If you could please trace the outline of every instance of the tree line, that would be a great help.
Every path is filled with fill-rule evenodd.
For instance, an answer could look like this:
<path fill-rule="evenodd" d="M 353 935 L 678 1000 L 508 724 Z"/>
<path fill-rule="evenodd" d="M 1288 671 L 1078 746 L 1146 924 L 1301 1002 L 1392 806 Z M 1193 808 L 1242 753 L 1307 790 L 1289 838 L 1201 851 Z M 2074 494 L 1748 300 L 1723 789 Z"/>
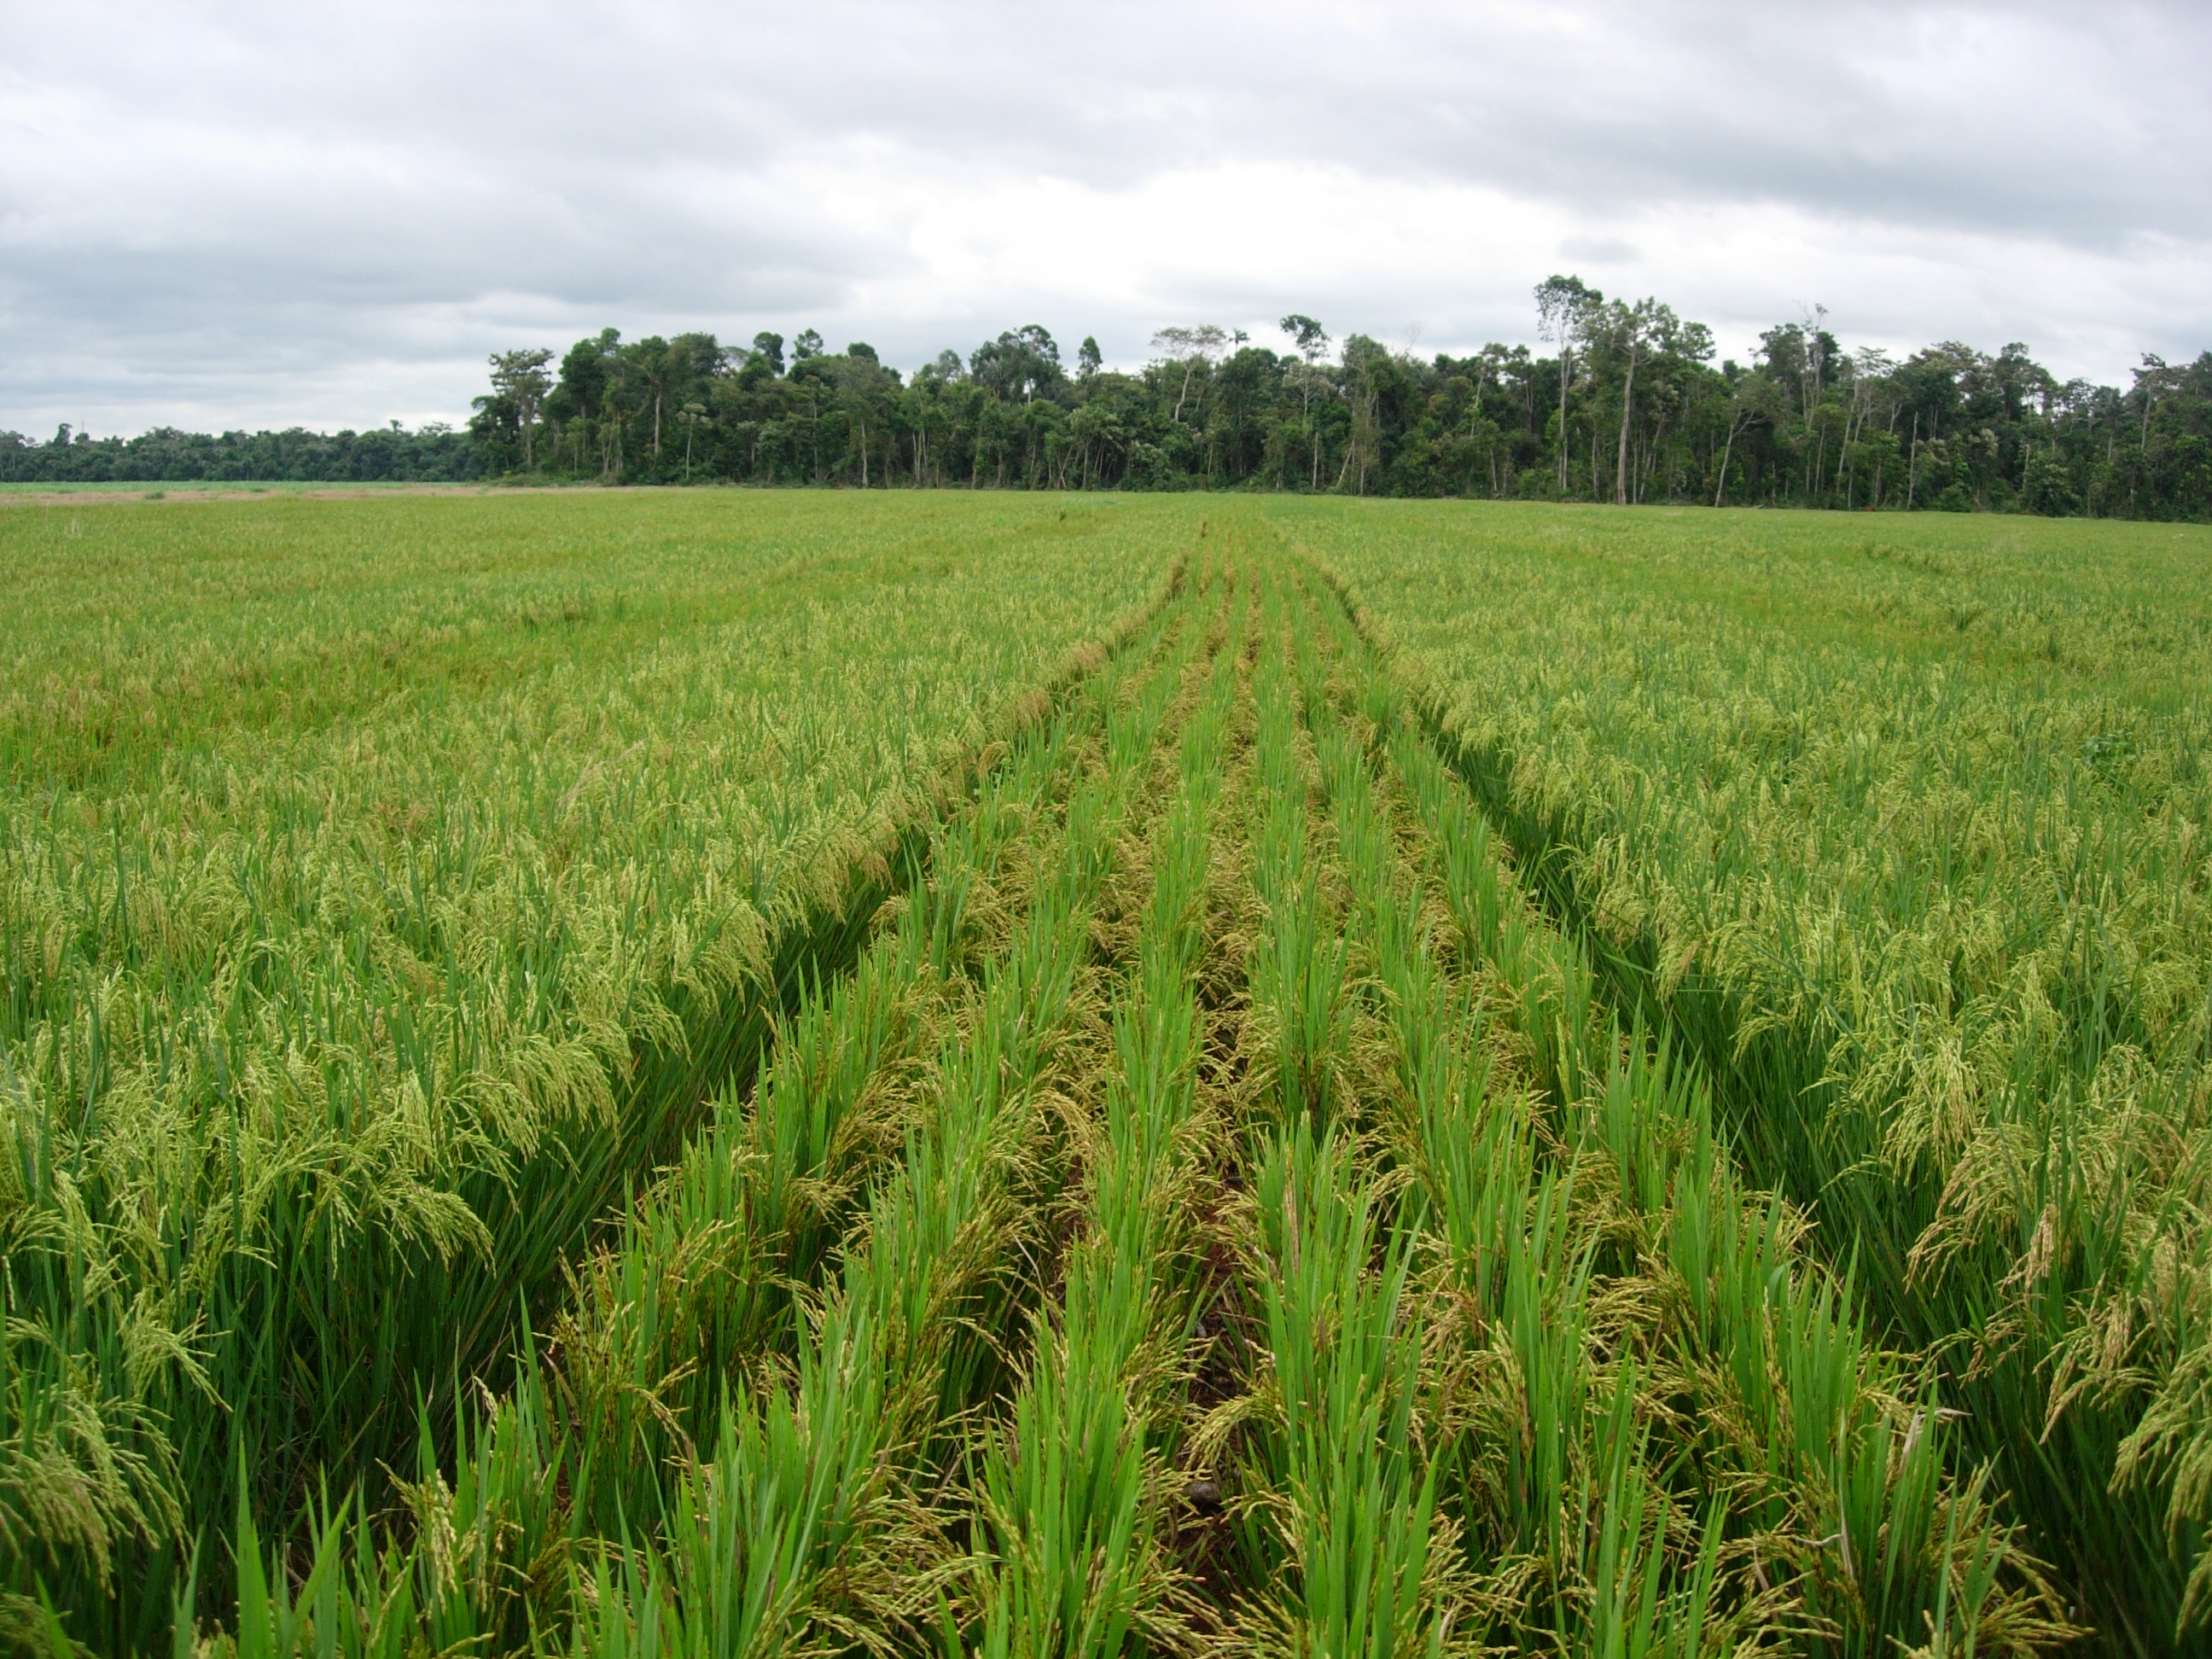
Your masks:
<path fill-rule="evenodd" d="M 387 428 L 324 434 L 294 428 L 281 431 L 231 431 L 212 435 L 161 427 L 131 438 L 97 438 L 65 424 L 46 443 L 14 432 L 0 432 L 0 483 L 276 482 L 466 482 L 484 477 L 486 456 L 474 433 L 435 422 L 410 431 L 394 422 Z"/>
<path fill-rule="evenodd" d="M 1161 329 L 1142 369 L 1109 371 L 1092 337 L 1067 365 L 1051 332 L 1033 324 L 902 374 L 862 342 L 833 353 L 815 330 L 726 346 L 704 331 L 626 341 L 611 328 L 556 356 L 544 347 L 499 352 L 465 433 L 184 435 L 39 445 L 0 434 L 0 479 L 236 477 L 496 477 L 626 483 L 725 483 L 866 488 L 1251 489 L 1374 495 L 2034 513 L 2161 519 L 2212 518 L 2212 352 L 2179 366 L 2147 356 L 2125 389 L 2055 378 L 2016 343 L 1992 356 L 1951 341 L 1897 359 L 1880 349 L 1843 349 L 1819 310 L 1765 331 L 1748 362 L 1716 362 L 1711 331 L 1655 299 L 1612 300 L 1577 277 L 1554 275 L 1534 290 L 1539 349 L 1493 343 L 1470 356 L 1420 358 L 1356 332 L 1338 342 L 1313 317 L 1286 315 L 1271 342 L 1209 324 Z M 259 465 L 294 469 L 258 473 L 155 469 Z"/>

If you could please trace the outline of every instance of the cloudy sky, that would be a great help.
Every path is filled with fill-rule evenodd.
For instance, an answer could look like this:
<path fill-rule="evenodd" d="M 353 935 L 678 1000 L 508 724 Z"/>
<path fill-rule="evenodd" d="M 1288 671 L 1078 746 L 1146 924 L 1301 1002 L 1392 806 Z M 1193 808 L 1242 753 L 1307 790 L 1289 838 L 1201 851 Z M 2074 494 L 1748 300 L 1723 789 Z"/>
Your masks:
<path fill-rule="evenodd" d="M 1821 304 L 1847 345 L 2025 340 L 2057 372 L 2120 382 L 2142 351 L 2193 356 L 2212 336 L 2212 5 L 2100 5 L 1285 3 L 636 3 L 123 4 L 0 0 L 0 428 L 355 424 L 464 417 L 490 349 L 703 326 L 729 338 L 817 326 L 834 347 L 862 338 L 901 366 L 1032 320 L 1133 364 L 1161 324 L 1218 320 L 1267 342 L 1287 309 L 1426 352 L 1533 338 L 1530 285 L 1560 269 L 1616 294 L 1660 295 L 1742 356 L 1760 327 Z"/>

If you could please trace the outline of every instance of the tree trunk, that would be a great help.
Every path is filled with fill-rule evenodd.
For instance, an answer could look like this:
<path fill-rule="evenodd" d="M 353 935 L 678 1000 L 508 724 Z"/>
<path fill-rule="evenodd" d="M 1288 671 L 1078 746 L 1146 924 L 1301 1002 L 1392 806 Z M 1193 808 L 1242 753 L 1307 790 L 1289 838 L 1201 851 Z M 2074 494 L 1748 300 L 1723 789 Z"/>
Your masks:
<path fill-rule="evenodd" d="M 1732 453 L 1733 440 L 1741 428 L 1739 417 L 1731 420 L 1717 484 L 1714 505 L 1717 509 L 1721 506 L 1725 486 L 1728 468 Z"/>
<path fill-rule="evenodd" d="M 1302 413 L 1311 459 L 1312 488 L 1318 489 L 1319 455 L 1318 445 L 1312 416 L 1312 363 L 1309 362 L 1301 377 L 1302 391 Z"/>
<path fill-rule="evenodd" d="M 1617 505 L 1628 505 L 1630 498 L 1629 477 L 1629 439 L 1632 404 L 1633 379 L 1637 363 L 1636 343 L 1632 337 L 1624 388 L 1623 410 L 1619 435 L 1616 486 Z"/>
<path fill-rule="evenodd" d="M 1571 370 L 1571 355 L 1565 344 L 1564 328 L 1560 356 L 1559 484 L 1560 496 L 1564 499 L 1568 490 L 1568 449 L 1567 397 Z"/>

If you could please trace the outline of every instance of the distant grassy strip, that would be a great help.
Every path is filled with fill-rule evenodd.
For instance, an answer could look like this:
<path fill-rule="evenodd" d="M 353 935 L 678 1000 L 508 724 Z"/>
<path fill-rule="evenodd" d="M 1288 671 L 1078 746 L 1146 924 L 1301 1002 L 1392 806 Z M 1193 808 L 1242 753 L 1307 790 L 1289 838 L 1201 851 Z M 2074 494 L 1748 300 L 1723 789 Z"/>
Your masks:
<path fill-rule="evenodd" d="M 314 490 L 359 490 L 365 493 L 417 492 L 441 489 L 480 491 L 483 484 L 441 483 L 438 481 L 349 480 L 227 480 L 202 478 L 185 480 L 147 480 L 86 482 L 0 483 L 0 497 L 54 495 L 91 495 L 149 497 L 160 495 L 229 492 L 261 495 L 295 494 Z"/>

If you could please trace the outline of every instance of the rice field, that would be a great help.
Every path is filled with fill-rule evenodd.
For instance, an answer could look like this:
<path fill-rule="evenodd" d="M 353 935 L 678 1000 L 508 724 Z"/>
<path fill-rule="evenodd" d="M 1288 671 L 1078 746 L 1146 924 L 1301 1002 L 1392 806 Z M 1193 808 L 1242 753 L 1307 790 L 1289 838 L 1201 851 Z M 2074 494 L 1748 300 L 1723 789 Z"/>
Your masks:
<path fill-rule="evenodd" d="M 2203 1010 L 2202 538 L 2006 525 L 1837 520 L 1277 500 L 715 495 L 30 507 L 0 510 L 11 653 L 0 665 L 6 1362 L 0 1432 L 4 1629 L 27 1650 L 270 1655 L 1656 1655 L 2166 1651 L 2197 1642 Z"/>
<path fill-rule="evenodd" d="M 1164 582 L 1170 557 L 1091 515 L 780 511 L 738 520 L 682 498 L 651 505 L 408 500 L 13 510 L 0 520 L 9 622 L 0 678 L 0 1096 L 9 1408 L 0 1449 L 0 1527 L 12 1594 L 109 1608 L 108 1646 L 165 1639 L 179 1543 L 230 1524 L 240 1494 L 281 1516 L 319 1479 L 342 1492 L 412 1457 L 420 1403 L 448 1419 L 457 1387 L 496 1371 L 528 1312 L 547 1306 L 596 1224 L 690 1134 L 708 1088 L 752 1064 L 768 1018 L 805 978 L 849 957 L 854 911 L 969 763 Z"/>
<path fill-rule="evenodd" d="M 2200 528 L 1820 519 L 1811 514 L 1494 514 L 1480 538 L 1449 516 L 1417 508 L 1392 517 L 1314 515 L 1297 532 L 1352 589 L 1442 744 L 1545 890 L 1547 905 L 1589 939 L 1615 1002 L 1679 1036 L 1711 1078 L 1747 1173 L 1815 1217 L 1820 1253 L 1854 1273 L 1870 1328 L 1938 1365 L 1964 1441 L 2006 1492 L 2029 1547 L 2063 1572 L 2070 1613 L 2122 1651 L 2202 1649 L 2212 1599 L 2212 1267 L 2206 1222 L 2212 1162 L 2212 915 L 2205 848 L 2212 793 L 2212 537 Z"/>

